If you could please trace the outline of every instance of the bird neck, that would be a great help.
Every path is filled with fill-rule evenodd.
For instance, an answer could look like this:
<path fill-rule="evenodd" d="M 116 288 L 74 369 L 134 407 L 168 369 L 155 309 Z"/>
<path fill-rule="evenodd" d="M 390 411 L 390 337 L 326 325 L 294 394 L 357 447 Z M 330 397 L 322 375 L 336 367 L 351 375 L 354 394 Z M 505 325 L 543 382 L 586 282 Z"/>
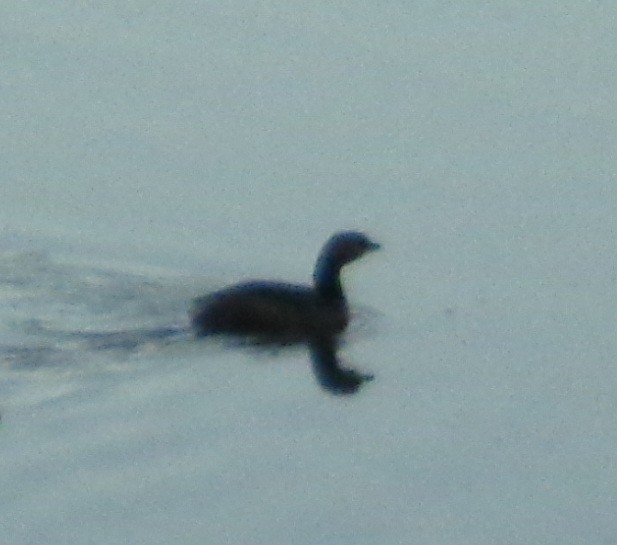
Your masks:
<path fill-rule="evenodd" d="M 322 298 L 328 301 L 345 303 L 345 299 L 341 284 L 340 277 L 341 265 L 335 262 L 327 256 L 322 256 L 318 259 L 313 276 L 316 290 Z"/>

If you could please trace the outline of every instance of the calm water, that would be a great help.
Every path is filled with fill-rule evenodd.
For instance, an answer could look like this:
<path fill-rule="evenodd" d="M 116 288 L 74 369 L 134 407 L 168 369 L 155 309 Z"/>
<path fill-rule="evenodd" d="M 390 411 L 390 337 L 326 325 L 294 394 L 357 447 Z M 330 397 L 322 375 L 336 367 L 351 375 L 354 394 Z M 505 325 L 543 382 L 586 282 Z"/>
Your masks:
<path fill-rule="evenodd" d="M 139 2 L 80 8 L 61 2 L 48 8 L 5 1 L 1 26 L 7 43 L 3 63 L 2 230 L 0 240 L 0 528 L 11 544 L 54 543 L 354 543 L 613 543 L 617 541 L 615 313 L 615 193 L 614 24 L 617 8 L 577 1 L 513 7 L 499 2 L 484 7 L 465 2 L 400 4 L 233 2 L 224 7 Z M 260 351 L 216 342 L 196 342 L 186 330 L 190 299 L 241 277 L 308 281 L 318 249 L 332 231 L 359 228 L 384 244 L 384 251 L 352 266 L 344 277 L 356 316 L 341 357 L 377 377 L 359 395 L 343 399 L 325 395 L 314 382 L 305 350 Z"/>

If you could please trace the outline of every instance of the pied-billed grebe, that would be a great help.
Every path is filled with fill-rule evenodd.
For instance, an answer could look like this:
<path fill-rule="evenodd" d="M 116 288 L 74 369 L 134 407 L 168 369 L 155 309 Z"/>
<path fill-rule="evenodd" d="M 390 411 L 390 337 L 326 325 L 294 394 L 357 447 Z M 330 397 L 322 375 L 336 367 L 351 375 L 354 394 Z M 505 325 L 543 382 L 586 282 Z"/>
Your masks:
<path fill-rule="evenodd" d="M 340 273 L 343 266 L 380 247 L 365 235 L 354 231 L 336 233 L 325 244 L 318 258 L 313 275 L 314 287 L 264 281 L 255 281 L 237 284 L 212 293 L 195 300 L 191 314 L 192 325 L 197 335 L 228 334 L 248 337 L 260 343 L 286 344 L 305 343 L 310 347 L 314 372 L 320 384 L 332 393 L 354 393 L 363 382 L 372 379 L 372 375 L 365 375 L 339 366 L 336 356 L 338 338 L 349 322 L 349 311 L 341 284 Z"/>

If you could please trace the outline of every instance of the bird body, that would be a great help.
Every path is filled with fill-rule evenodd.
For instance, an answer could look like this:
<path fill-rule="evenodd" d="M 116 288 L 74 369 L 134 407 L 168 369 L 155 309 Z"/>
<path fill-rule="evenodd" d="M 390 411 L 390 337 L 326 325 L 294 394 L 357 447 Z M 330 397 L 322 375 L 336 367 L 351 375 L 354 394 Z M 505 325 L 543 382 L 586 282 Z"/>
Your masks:
<path fill-rule="evenodd" d="M 318 337 L 336 335 L 344 331 L 349 321 L 346 301 L 328 302 L 316 296 L 313 287 L 265 281 L 255 281 L 242 283 L 210 294 L 196 300 L 192 320 L 194 328 L 202 334 L 232 334 L 252 337 L 278 344 L 289 344 L 306 342 Z"/>

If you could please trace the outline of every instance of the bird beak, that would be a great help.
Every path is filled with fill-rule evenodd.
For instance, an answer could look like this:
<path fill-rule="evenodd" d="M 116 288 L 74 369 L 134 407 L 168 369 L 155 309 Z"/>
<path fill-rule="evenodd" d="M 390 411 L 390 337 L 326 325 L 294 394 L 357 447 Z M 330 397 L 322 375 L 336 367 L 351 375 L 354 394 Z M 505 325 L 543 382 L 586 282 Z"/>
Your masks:
<path fill-rule="evenodd" d="M 372 241 L 369 247 L 369 251 L 374 251 L 378 250 L 382 248 L 382 245 L 378 243 Z"/>

